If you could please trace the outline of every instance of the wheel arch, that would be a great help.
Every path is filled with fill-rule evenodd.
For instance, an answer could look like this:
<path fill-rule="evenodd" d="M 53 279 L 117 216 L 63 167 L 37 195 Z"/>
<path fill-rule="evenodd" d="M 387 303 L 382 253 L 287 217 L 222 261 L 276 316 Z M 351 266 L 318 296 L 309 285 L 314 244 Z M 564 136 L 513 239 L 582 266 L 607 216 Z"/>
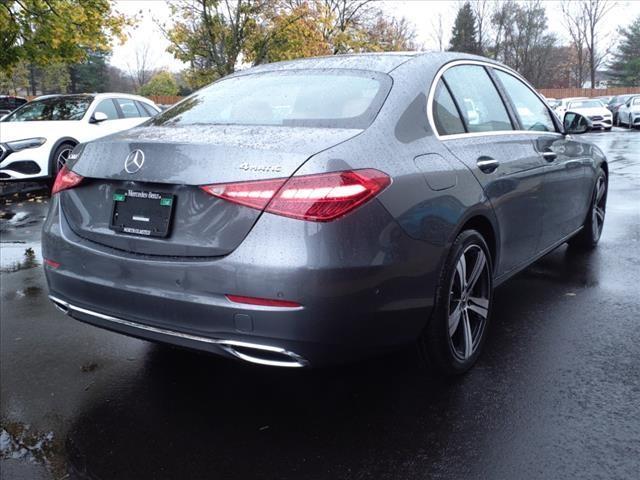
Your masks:
<path fill-rule="evenodd" d="M 609 171 L 608 164 L 606 160 L 603 160 L 600 164 L 599 166 L 603 169 L 607 178 L 607 182 L 609 178 Z"/>
<path fill-rule="evenodd" d="M 449 245 L 453 243 L 459 234 L 464 231 L 472 229 L 477 231 L 482 235 L 486 242 L 490 252 L 492 265 L 494 273 L 496 271 L 500 253 L 499 228 L 493 214 L 490 210 L 481 209 L 470 212 L 460 223 L 453 233 Z"/>
<path fill-rule="evenodd" d="M 54 156 L 55 152 L 59 146 L 65 143 L 69 143 L 74 145 L 74 147 L 80 143 L 77 139 L 69 136 L 65 136 L 60 138 L 55 142 L 50 151 L 49 158 L 47 175 L 51 177 L 53 169 L 52 168 L 54 160 Z"/>

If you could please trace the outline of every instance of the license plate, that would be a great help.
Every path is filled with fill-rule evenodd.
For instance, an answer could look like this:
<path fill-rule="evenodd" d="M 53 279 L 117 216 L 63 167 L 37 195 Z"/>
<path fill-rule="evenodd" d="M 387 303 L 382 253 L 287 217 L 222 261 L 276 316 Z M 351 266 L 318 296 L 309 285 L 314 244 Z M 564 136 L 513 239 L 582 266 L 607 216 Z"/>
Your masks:
<path fill-rule="evenodd" d="M 167 193 L 147 191 L 129 190 L 116 190 L 113 195 L 114 202 L 110 228 L 116 232 L 151 237 L 167 237 L 170 232 L 172 214 L 175 196 Z"/>

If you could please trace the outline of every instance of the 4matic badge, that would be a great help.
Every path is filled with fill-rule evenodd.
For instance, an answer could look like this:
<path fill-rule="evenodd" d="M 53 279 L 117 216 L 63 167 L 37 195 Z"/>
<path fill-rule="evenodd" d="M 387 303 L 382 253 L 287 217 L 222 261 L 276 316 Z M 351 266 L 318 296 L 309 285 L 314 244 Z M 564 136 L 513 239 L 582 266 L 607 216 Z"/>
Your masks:
<path fill-rule="evenodd" d="M 255 165 L 249 164 L 245 162 L 241 164 L 238 168 L 244 171 L 260 172 L 271 173 L 280 173 L 282 170 L 282 166 L 278 165 Z"/>

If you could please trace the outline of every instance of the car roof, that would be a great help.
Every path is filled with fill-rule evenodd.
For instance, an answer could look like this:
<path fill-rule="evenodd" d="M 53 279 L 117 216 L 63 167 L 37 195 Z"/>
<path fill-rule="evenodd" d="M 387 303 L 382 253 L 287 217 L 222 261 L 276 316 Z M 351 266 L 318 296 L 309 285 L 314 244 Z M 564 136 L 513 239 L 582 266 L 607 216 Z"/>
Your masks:
<path fill-rule="evenodd" d="M 83 97 L 92 98 L 95 96 L 94 95 L 87 94 L 81 93 L 79 94 L 47 94 L 38 96 L 31 101 L 33 101 L 54 98 L 69 98 L 76 97 L 74 98 Z"/>
<path fill-rule="evenodd" d="M 144 101 L 148 103 L 154 103 L 151 99 L 141 96 L 132 94 L 113 92 L 106 92 L 94 94 L 96 99 L 115 98 L 126 98 L 135 100 Z"/>
<path fill-rule="evenodd" d="M 137 100 L 142 101 L 153 104 L 153 101 L 145 97 L 125 93 L 109 92 L 103 93 L 92 93 L 94 94 L 87 93 L 65 94 L 56 94 L 42 95 L 35 98 L 34 100 L 40 100 L 50 98 L 58 98 L 85 97 L 98 100 L 112 98 L 125 98 Z"/>
<path fill-rule="evenodd" d="M 467 59 L 472 60 L 480 60 L 484 62 L 499 64 L 489 58 L 456 52 L 414 51 L 410 52 L 387 52 L 343 54 L 328 56 L 306 58 L 260 65 L 234 73 L 234 76 L 243 74 L 263 72 L 308 69 L 345 69 L 374 71 L 388 73 L 403 64 L 419 58 L 435 65 L 443 64 L 450 61 Z"/>

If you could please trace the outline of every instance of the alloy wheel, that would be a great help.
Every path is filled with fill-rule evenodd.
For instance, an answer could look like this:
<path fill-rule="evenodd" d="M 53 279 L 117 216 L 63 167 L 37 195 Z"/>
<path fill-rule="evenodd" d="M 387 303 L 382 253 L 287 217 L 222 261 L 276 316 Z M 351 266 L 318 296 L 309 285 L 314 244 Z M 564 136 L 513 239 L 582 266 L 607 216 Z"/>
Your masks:
<path fill-rule="evenodd" d="M 600 175 L 596 183 L 596 187 L 594 197 L 594 201 L 592 209 L 592 219 L 591 224 L 592 228 L 593 238 L 597 240 L 601 234 L 605 218 L 606 196 L 606 181 L 604 176 Z"/>
<path fill-rule="evenodd" d="M 476 351 L 481 341 L 488 318 L 490 297 L 490 287 L 489 268 L 486 255 L 480 246 L 474 244 L 467 247 L 462 253 L 456 265 L 449 292 L 448 329 L 450 346 L 455 356 L 462 361 L 468 360 Z"/>
<path fill-rule="evenodd" d="M 56 169 L 55 173 L 59 172 L 64 166 L 65 165 L 67 161 L 69 156 L 73 149 L 71 148 L 66 148 L 62 150 L 61 150 L 58 155 L 56 159 Z"/>

